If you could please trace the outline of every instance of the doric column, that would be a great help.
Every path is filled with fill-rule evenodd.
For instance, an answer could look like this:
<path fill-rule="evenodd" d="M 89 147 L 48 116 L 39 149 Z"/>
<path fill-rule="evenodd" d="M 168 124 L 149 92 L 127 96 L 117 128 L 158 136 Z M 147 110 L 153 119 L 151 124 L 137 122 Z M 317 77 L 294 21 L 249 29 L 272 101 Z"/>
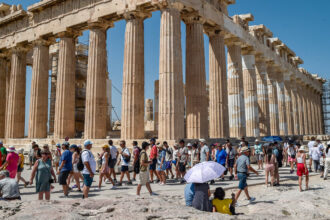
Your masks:
<path fill-rule="evenodd" d="M 288 135 L 287 123 L 286 116 L 285 97 L 284 88 L 284 84 L 283 73 L 279 71 L 277 71 L 275 76 L 276 78 L 277 87 L 278 105 L 279 124 L 279 135 L 286 136 Z"/>
<path fill-rule="evenodd" d="M 297 85 L 297 100 L 298 114 L 299 118 L 298 122 L 300 130 L 299 134 L 301 135 L 305 135 L 306 129 L 304 122 L 304 102 L 302 85 L 303 84 L 299 83 Z"/>
<path fill-rule="evenodd" d="M 187 138 L 189 139 L 208 138 L 208 108 L 206 92 L 205 58 L 204 51 L 204 46 L 203 25 L 202 20 L 198 17 L 185 17 L 184 20 L 186 24 L 186 84 L 185 88 L 186 102 L 186 124 Z"/>
<path fill-rule="evenodd" d="M 283 77 L 284 79 L 284 90 L 285 102 L 287 127 L 287 135 L 289 135 L 291 136 L 295 134 L 294 132 L 294 128 L 293 111 L 292 106 L 291 91 L 292 87 L 293 87 L 290 80 L 290 74 L 286 73 L 285 72 Z"/>
<path fill-rule="evenodd" d="M 108 110 L 107 97 L 107 64 L 106 41 L 106 31 L 109 26 L 105 23 L 99 22 L 94 23 L 89 23 L 89 39 L 88 62 L 87 71 L 86 94 L 86 100 L 84 128 L 84 139 L 98 139 L 105 138 L 107 133 L 107 115 Z"/>
<path fill-rule="evenodd" d="M 56 90 L 58 66 L 58 54 L 53 54 L 52 58 L 51 59 L 51 71 L 50 96 L 49 115 L 48 124 L 49 122 L 49 128 L 48 133 L 52 135 L 54 134 L 54 126 L 55 112 L 56 94 Z"/>
<path fill-rule="evenodd" d="M 324 128 L 324 119 L 323 112 L 322 99 L 322 95 L 321 93 L 317 93 L 316 96 L 317 104 L 318 118 L 319 128 L 319 132 L 320 134 L 324 134 L 325 133 Z"/>
<path fill-rule="evenodd" d="M 312 134 L 317 134 L 317 128 L 316 128 L 318 123 L 317 122 L 316 110 L 315 107 L 316 107 L 315 102 L 314 92 L 316 92 L 312 89 L 314 88 L 310 88 L 310 92 L 309 94 L 310 100 L 310 104 L 312 120 L 311 122 L 312 128 Z"/>
<path fill-rule="evenodd" d="M 25 106 L 26 84 L 26 57 L 27 49 L 25 48 L 17 47 L 12 50 L 11 61 L 11 65 L 10 84 L 8 100 L 6 120 L 6 124 L 5 137 L 8 138 L 24 138 L 25 118 Z"/>
<path fill-rule="evenodd" d="M 310 127 L 309 123 L 310 119 L 310 115 L 308 107 L 308 98 L 307 100 L 308 94 L 306 90 L 307 89 L 305 85 L 303 86 L 302 87 L 302 91 L 303 107 L 304 116 L 303 118 L 304 126 L 304 135 L 308 135 L 311 134 L 310 131 Z"/>
<path fill-rule="evenodd" d="M 290 81 L 291 93 L 292 112 L 293 124 L 293 130 L 294 130 L 293 134 L 295 135 L 299 135 L 300 133 L 299 115 L 299 106 L 297 106 L 302 104 L 300 103 L 298 104 L 297 84 L 297 83 L 294 78 L 293 80 Z"/>
<path fill-rule="evenodd" d="M 29 113 L 29 123 L 28 138 L 47 138 L 47 130 L 48 108 L 48 82 L 49 60 L 49 46 L 50 42 L 47 42 L 43 40 L 38 40 L 34 43 L 33 54 L 32 81 L 31 84 L 30 110 Z"/>
<path fill-rule="evenodd" d="M 225 138 L 229 137 L 229 130 L 228 107 L 228 99 L 227 82 L 226 59 L 224 39 L 223 34 L 219 31 L 208 31 L 209 39 L 209 100 L 209 118 L 210 138 Z"/>
<path fill-rule="evenodd" d="M 184 137 L 184 94 L 182 70 L 182 59 L 181 38 L 180 11 L 173 6 L 170 6 L 161 10 L 160 41 L 159 86 L 159 114 L 158 135 L 160 139 L 171 140 L 179 139 Z"/>
<path fill-rule="evenodd" d="M 279 127 L 278 108 L 277 89 L 277 87 L 274 75 L 276 74 L 271 66 L 268 66 L 267 70 L 267 74 L 268 73 L 266 77 L 267 81 L 268 94 L 269 102 L 269 109 L 270 129 L 270 134 L 274 136 L 279 135 Z"/>
<path fill-rule="evenodd" d="M 155 80 L 154 85 L 154 128 L 156 133 L 155 133 L 158 137 L 158 130 L 159 114 L 159 80 Z"/>
<path fill-rule="evenodd" d="M 75 49 L 75 36 L 71 33 L 66 32 L 59 34 L 60 39 L 59 46 L 59 53 L 58 68 L 57 83 L 56 94 L 55 113 L 54 136 L 56 138 L 75 137 L 75 68 L 76 64 Z"/>
<path fill-rule="evenodd" d="M 228 95 L 229 111 L 229 115 L 230 137 L 240 137 L 246 135 L 245 116 L 244 96 L 243 83 L 242 63 L 241 52 L 241 47 L 239 43 L 234 43 L 232 42 L 227 44 L 227 51 L 228 73 Z"/>
<path fill-rule="evenodd" d="M 0 138 L 4 138 L 5 136 L 5 121 L 6 115 L 5 117 L 6 109 L 6 86 L 7 67 L 7 61 L 3 58 L 5 57 L 0 57 L 0 95 L 1 93 L 0 100 L 0 106 L 2 106 L 0 109 Z"/>
<path fill-rule="evenodd" d="M 245 110 L 246 132 L 246 136 L 251 137 L 260 137 L 259 122 L 258 104 L 257 95 L 256 75 L 255 64 L 255 56 L 253 51 L 248 50 L 244 49 L 242 59 L 243 84 L 244 92 Z"/>
<path fill-rule="evenodd" d="M 259 113 L 259 122 L 260 136 L 269 136 L 270 134 L 270 126 L 269 105 L 268 91 L 267 84 L 267 67 L 266 62 L 261 59 L 257 59 L 256 62 L 256 70 L 257 92 L 257 97 Z"/>

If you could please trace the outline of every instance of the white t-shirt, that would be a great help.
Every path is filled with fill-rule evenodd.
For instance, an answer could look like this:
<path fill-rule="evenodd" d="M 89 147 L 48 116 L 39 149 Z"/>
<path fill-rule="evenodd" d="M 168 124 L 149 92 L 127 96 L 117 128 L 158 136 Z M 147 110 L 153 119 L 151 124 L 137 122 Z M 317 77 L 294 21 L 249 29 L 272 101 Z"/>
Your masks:
<path fill-rule="evenodd" d="M 309 141 L 308 144 L 309 151 L 309 155 L 311 155 L 311 151 L 315 142 L 316 141 Z"/>
<path fill-rule="evenodd" d="M 175 160 L 179 159 L 178 158 L 178 154 L 179 150 L 177 149 L 176 148 L 173 152 L 174 161 Z"/>
<path fill-rule="evenodd" d="M 110 149 L 111 159 L 116 159 L 118 150 L 117 149 L 116 147 L 112 145 L 111 147 L 110 145 Z"/>
<path fill-rule="evenodd" d="M 96 162 L 93 154 L 89 150 L 85 149 L 86 150 L 83 150 L 81 157 L 82 157 L 82 161 L 83 163 L 88 162 L 89 162 L 90 167 L 94 175 L 96 171 Z M 87 169 L 85 165 L 84 166 L 84 170 L 83 168 L 82 174 L 90 174 L 88 169 Z"/>
<path fill-rule="evenodd" d="M 313 147 L 311 150 L 311 155 L 313 160 L 319 160 L 321 155 L 321 153 L 319 147 Z"/>
<path fill-rule="evenodd" d="M 121 156 L 121 165 L 124 166 L 129 166 L 129 162 L 126 162 L 124 159 L 123 155 L 124 154 L 126 154 L 130 156 L 130 152 L 129 152 L 128 148 L 124 148 L 123 151 L 123 154 L 122 153 Z"/>

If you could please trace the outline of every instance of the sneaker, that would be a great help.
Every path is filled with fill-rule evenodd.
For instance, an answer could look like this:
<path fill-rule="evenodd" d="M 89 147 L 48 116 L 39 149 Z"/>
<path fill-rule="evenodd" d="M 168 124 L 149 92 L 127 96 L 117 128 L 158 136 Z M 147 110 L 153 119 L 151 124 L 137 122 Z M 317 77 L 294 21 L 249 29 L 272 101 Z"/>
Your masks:
<path fill-rule="evenodd" d="M 116 186 L 114 185 L 109 189 L 111 190 L 115 190 L 116 188 Z"/>
<path fill-rule="evenodd" d="M 290 174 L 292 174 L 294 171 L 295 170 L 290 170 Z"/>
<path fill-rule="evenodd" d="M 327 177 L 324 177 L 324 180 L 327 180 Z"/>
<path fill-rule="evenodd" d="M 133 181 L 129 181 L 128 183 L 127 181 L 127 185 L 133 185 L 132 182 Z"/>
<path fill-rule="evenodd" d="M 94 190 L 96 191 L 101 191 L 101 188 L 99 187 Z"/>
<path fill-rule="evenodd" d="M 133 177 L 132 181 L 136 181 L 135 177 L 134 179 Z"/>
<path fill-rule="evenodd" d="M 106 178 L 105 182 L 106 184 L 110 184 L 111 183 L 108 178 L 107 180 Z"/>
<path fill-rule="evenodd" d="M 72 185 L 72 189 L 77 188 L 77 187 L 76 183 L 73 187 Z"/>
<path fill-rule="evenodd" d="M 114 183 L 117 183 L 117 179 L 113 179 Z"/>
<path fill-rule="evenodd" d="M 233 180 L 234 179 L 234 175 L 233 175 L 229 177 L 229 180 Z"/>
<path fill-rule="evenodd" d="M 180 183 L 180 184 L 184 184 L 185 182 L 185 180 L 181 180 Z"/>
<path fill-rule="evenodd" d="M 235 205 L 235 207 L 239 207 L 239 203 L 236 202 Z"/>
<path fill-rule="evenodd" d="M 149 195 L 152 196 L 157 196 L 158 194 L 153 192 Z"/>
<path fill-rule="evenodd" d="M 76 191 L 81 192 L 83 191 L 80 189 Z"/>
<path fill-rule="evenodd" d="M 249 203 L 251 203 L 257 199 L 254 197 L 250 197 Z"/>
<path fill-rule="evenodd" d="M 122 186 L 122 183 L 117 183 L 117 186 Z"/>
<path fill-rule="evenodd" d="M 214 179 L 213 181 L 212 179 L 210 183 L 211 185 L 215 183 Z"/>

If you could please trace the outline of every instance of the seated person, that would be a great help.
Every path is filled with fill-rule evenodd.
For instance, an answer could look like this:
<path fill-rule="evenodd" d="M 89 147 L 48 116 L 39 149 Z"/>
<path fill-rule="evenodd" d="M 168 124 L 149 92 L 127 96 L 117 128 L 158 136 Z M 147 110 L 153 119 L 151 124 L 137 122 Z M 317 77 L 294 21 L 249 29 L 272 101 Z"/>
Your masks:
<path fill-rule="evenodd" d="M 186 184 L 186 186 L 184 190 L 184 194 L 186 203 L 186 206 L 192 206 L 192 202 L 195 194 L 194 185 L 193 183 L 190 183 Z"/>
<path fill-rule="evenodd" d="M 225 199 L 225 192 L 222 187 L 217 187 L 214 193 L 214 198 L 212 201 L 213 208 L 213 212 L 217 212 L 225 214 L 234 215 L 235 215 L 235 203 L 236 203 L 235 199 L 235 195 L 236 194 L 232 193 L 232 199 Z"/>
<path fill-rule="evenodd" d="M 9 178 L 9 172 L 6 170 L 4 170 L 0 172 L 0 200 L 19 200 L 21 199 L 20 195 L 19 188 L 18 184 L 15 179 Z"/>

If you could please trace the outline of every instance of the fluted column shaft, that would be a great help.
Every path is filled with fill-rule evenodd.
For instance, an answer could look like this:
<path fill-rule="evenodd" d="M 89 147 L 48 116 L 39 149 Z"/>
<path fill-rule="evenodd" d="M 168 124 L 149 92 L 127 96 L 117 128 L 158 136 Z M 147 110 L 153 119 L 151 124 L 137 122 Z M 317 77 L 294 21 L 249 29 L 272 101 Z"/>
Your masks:
<path fill-rule="evenodd" d="M 208 106 L 206 92 L 205 58 L 204 51 L 204 47 L 203 24 L 198 20 L 193 18 L 189 18 L 185 20 L 186 22 L 186 85 L 185 89 L 186 101 L 186 124 L 187 138 L 191 139 L 206 138 L 208 137 Z"/>
<path fill-rule="evenodd" d="M 5 116 L 6 110 L 6 89 L 6 85 L 7 67 L 7 62 L 5 59 L 1 58 L 0 59 L 0 95 L 1 93 L 0 100 L 0 106 L 2 106 L 0 109 L 0 138 L 4 138 L 5 134 L 5 122 L 6 114 Z"/>
<path fill-rule="evenodd" d="M 12 53 L 11 60 L 10 88 L 9 89 L 8 104 L 7 109 L 5 138 L 24 138 L 25 116 L 25 106 L 26 84 L 26 50 L 19 48 L 15 48 Z"/>
<path fill-rule="evenodd" d="M 257 97 L 259 113 L 259 122 L 260 136 L 269 136 L 270 134 L 270 126 L 269 105 L 268 91 L 267 84 L 267 66 L 265 62 L 261 60 L 260 60 L 256 62 L 256 71 L 257 91 Z"/>
<path fill-rule="evenodd" d="M 162 139 L 172 140 L 184 137 L 184 93 L 182 71 L 182 60 L 181 37 L 180 14 L 179 10 L 171 6 L 170 7 L 162 9 L 161 14 L 160 36 L 159 83 L 159 121 L 158 130 L 159 138 Z"/>
<path fill-rule="evenodd" d="M 277 90 L 278 100 L 278 106 L 279 124 L 279 135 L 286 136 L 288 135 L 286 111 L 285 102 L 284 84 L 283 73 L 279 72 L 277 72 L 276 75 Z"/>
<path fill-rule="evenodd" d="M 241 46 L 236 44 L 229 44 L 227 47 L 227 52 L 228 74 L 228 93 L 229 113 L 229 117 L 230 137 L 240 137 L 246 135 L 245 116 L 244 96 L 243 83 L 242 63 L 241 52 Z"/>
<path fill-rule="evenodd" d="M 290 136 L 295 134 L 294 131 L 294 127 L 293 112 L 291 94 L 292 84 L 291 86 L 290 75 L 286 73 L 285 72 L 284 79 L 284 88 L 285 104 L 286 112 L 287 130 L 287 134 L 290 135 Z"/>
<path fill-rule="evenodd" d="M 299 123 L 300 132 L 299 133 L 300 135 L 304 135 L 307 133 L 305 133 L 307 129 L 306 129 L 304 121 L 304 100 L 303 95 L 304 92 L 302 88 L 302 86 L 299 82 L 299 84 L 297 84 L 297 105 L 298 109 Z"/>
<path fill-rule="evenodd" d="M 293 134 L 295 135 L 299 135 L 300 133 L 299 115 L 299 105 L 301 105 L 301 103 L 298 103 L 297 85 L 297 84 L 294 80 L 290 81 L 291 93 L 292 112 L 293 124 Z"/>
<path fill-rule="evenodd" d="M 30 104 L 29 119 L 29 123 L 28 138 L 47 138 L 47 130 L 48 108 L 48 81 L 49 59 L 49 48 L 46 42 L 40 41 L 35 43 L 33 50 L 33 61 L 32 74 L 31 91 Z"/>
<path fill-rule="evenodd" d="M 155 80 L 154 85 L 154 128 L 156 132 L 156 133 L 158 137 L 158 131 L 159 115 L 159 80 Z"/>
<path fill-rule="evenodd" d="M 242 58 L 243 81 L 244 93 L 245 108 L 246 132 L 246 136 L 251 137 L 260 137 L 259 122 L 258 104 L 257 95 L 256 75 L 255 64 L 255 55 L 248 52 L 244 52 Z"/>
<path fill-rule="evenodd" d="M 309 123 L 310 119 L 310 114 L 308 107 L 308 103 L 306 87 L 304 86 L 303 85 L 302 91 L 303 107 L 304 116 L 303 119 L 304 125 L 303 125 L 305 129 L 304 132 L 305 135 L 309 135 L 310 133 L 310 127 Z"/>
<path fill-rule="evenodd" d="M 267 86 L 268 90 L 269 106 L 270 130 L 270 134 L 274 136 L 279 135 L 279 127 L 278 108 L 277 89 L 276 82 L 273 76 L 274 75 L 273 68 L 269 67 L 267 70 Z"/>
<path fill-rule="evenodd" d="M 107 87 L 107 64 L 106 41 L 106 33 L 107 27 L 97 23 L 95 24 L 90 24 L 89 44 L 88 57 L 87 79 L 86 88 L 86 105 L 85 114 L 84 137 L 87 139 L 96 139 L 105 138 L 107 131 L 106 127 L 107 123 L 107 112 L 108 110 L 106 89 Z"/>
<path fill-rule="evenodd" d="M 317 122 L 316 110 L 315 107 L 316 107 L 314 94 L 314 90 L 312 89 L 310 89 L 310 93 L 309 93 L 311 109 L 312 121 L 311 120 L 312 128 L 312 134 L 317 134 L 317 132 L 316 127 L 318 123 Z"/>
<path fill-rule="evenodd" d="M 61 36 L 59 44 L 58 76 L 57 77 L 56 99 L 55 108 L 55 114 L 54 137 L 56 138 L 75 137 L 75 68 L 75 59 L 75 41 L 72 36 L 68 35 L 69 36 Z"/>
<path fill-rule="evenodd" d="M 322 95 L 318 93 L 316 95 L 317 104 L 317 108 L 318 114 L 319 131 L 320 134 L 324 134 L 325 133 L 324 128 L 324 121 L 323 112 L 322 99 Z"/>
<path fill-rule="evenodd" d="M 224 138 L 229 137 L 229 130 L 228 107 L 228 98 L 227 81 L 226 60 L 224 38 L 221 33 L 214 33 L 209 35 L 209 100 L 209 108 L 210 138 Z"/>

